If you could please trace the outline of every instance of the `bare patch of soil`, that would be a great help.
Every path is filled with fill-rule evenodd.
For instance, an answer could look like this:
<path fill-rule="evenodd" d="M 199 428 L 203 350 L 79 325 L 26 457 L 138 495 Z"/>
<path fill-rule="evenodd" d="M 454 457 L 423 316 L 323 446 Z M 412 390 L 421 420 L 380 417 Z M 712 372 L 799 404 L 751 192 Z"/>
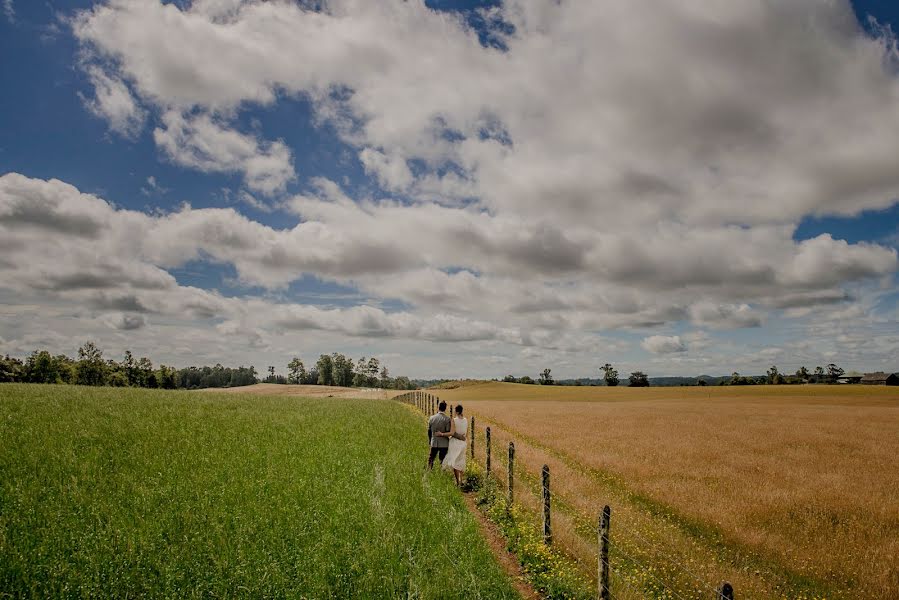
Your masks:
<path fill-rule="evenodd" d="M 516 589 L 525 600 L 540 600 L 540 596 L 532 586 L 527 582 L 524 574 L 515 556 L 507 550 L 505 540 L 496 525 L 490 521 L 478 508 L 472 494 L 463 494 L 465 504 L 478 523 L 482 534 L 503 569 Z"/>

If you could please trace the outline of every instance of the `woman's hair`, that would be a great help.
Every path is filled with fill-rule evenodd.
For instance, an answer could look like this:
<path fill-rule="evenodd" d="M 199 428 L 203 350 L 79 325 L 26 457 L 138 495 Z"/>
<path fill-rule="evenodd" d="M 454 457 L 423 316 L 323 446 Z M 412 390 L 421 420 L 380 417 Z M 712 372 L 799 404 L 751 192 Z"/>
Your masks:
<path fill-rule="evenodd" d="M 463 413 L 463 409 L 462 405 L 456 405 L 454 410 L 457 414 L 462 415 Z"/>

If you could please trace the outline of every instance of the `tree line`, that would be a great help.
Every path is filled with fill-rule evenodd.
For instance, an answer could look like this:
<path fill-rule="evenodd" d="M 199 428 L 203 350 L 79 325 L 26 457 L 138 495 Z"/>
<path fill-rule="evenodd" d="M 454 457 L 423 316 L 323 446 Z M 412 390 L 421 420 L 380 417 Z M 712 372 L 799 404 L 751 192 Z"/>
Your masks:
<path fill-rule="evenodd" d="M 505 382 L 527 384 L 552 385 L 557 385 L 551 373 L 551 369 L 545 368 L 538 376 L 537 381 L 526 375 L 518 378 L 512 375 L 507 375 L 501 380 Z M 606 386 L 611 387 L 618 386 L 620 382 L 619 373 L 610 363 L 606 363 L 599 368 L 603 373 L 603 380 Z M 647 375 L 641 371 L 633 371 L 628 378 L 628 387 L 649 387 L 649 381 Z M 580 381 L 575 381 L 574 385 L 581 385 Z"/>
<path fill-rule="evenodd" d="M 78 349 L 77 359 L 63 354 L 54 355 L 45 350 L 34 351 L 24 361 L 10 356 L 0 357 L 0 382 L 57 383 L 96 386 L 131 387 L 174 389 L 224 388 L 245 386 L 259 383 L 260 379 L 255 367 L 193 366 L 180 369 L 164 365 L 155 366 L 148 357 L 135 357 L 131 351 L 126 351 L 121 361 L 104 358 L 103 351 L 92 342 L 87 342 Z M 287 364 L 288 376 L 276 375 L 274 366 L 268 366 L 268 375 L 263 381 L 268 383 L 299 384 L 356 387 L 375 387 L 405 390 L 417 388 L 406 376 L 391 377 L 388 368 L 375 357 L 353 360 L 340 353 L 322 354 L 314 366 L 307 370 L 302 360 L 296 356 Z"/>
<path fill-rule="evenodd" d="M 794 374 L 781 374 L 776 364 L 769 368 L 764 376 L 741 376 L 738 372 L 734 372 L 728 381 L 723 381 L 718 385 L 753 385 L 758 384 L 781 385 L 815 383 L 836 384 L 846 371 L 834 363 L 830 363 L 825 367 L 818 366 L 811 372 L 804 366 L 800 367 Z"/>
<path fill-rule="evenodd" d="M 772 366 L 763 376 L 743 376 L 735 372 L 728 378 L 722 378 L 717 385 L 780 385 L 813 383 L 836 384 L 846 371 L 834 363 L 830 363 L 825 367 L 818 366 L 812 371 L 803 366 L 793 374 L 782 374 L 776 366 Z M 505 376 L 501 381 L 514 383 L 548 385 L 559 385 L 554 380 L 551 374 L 551 369 L 545 368 L 538 376 L 536 380 L 527 375 L 520 377 L 509 375 Z M 618 386 L 621 382 L 618 371 L 610 363 L 606 363 L 599 368 L 604 385 L 611 387 Z M 628 387 L 649 387 L 650 383 L 646 374 L 641 371 L 633 371 L 628 378 Z M 696 379 L 695 385 L 702 386 L 708 385 L 708 381 L 700 377 Z M 572 385 L 578 386 L 582 384 L 580 380 L 575 380 Z M 694 385 L 689 383 L 680 385 Z"/>
<path fill-rule="evenodd" d="M 274 366 L 268 366 L 268 376 L 262 382 L 281 384 L 298 384 L 407 390 L 416 389 L 414 383 L 406 376 L 391 377 L 387 366 L 382 364 L 380 360 L 374 357 L 368 358 L 364 356 L 355 361 L 341 353 L 335 352 L 331 354 L 321 354 L 315 364 L 307 369 L 303 361 L 298 357 L 294 357 L 287 365 L 288 376 L 276 375 Z"/>
<path fill-rule="evenodd" d="M 255 368 L 242 366 L 233 368 L 220 365 L 199 367 L 193 366 L 179 369 L 164 365 L 155 366 L 148 357 L 136 358 L 131 351 L 126 351 L 122 360 L 104 359 L 102 350 L 92 342 L 87 342 L 78 349 L 77 360 L 64 354 L 53 355 L 46 350 L 34 351 L 23 361 L 8 355 L 0 359 L 0 382 L 49 383 L 61 383 L 94 386 L 133 387 L 171 389 L 190 389 L 236 387 L 256 384 L 259 380 Z"/>

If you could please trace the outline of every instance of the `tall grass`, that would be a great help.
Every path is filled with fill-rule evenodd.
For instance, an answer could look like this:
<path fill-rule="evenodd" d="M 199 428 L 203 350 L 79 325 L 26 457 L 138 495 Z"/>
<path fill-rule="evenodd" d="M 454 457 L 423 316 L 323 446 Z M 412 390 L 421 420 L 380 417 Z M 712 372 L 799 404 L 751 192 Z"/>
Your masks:
<path fill-rule="evenodd" d="M 389 401 L 320 400 L 56 386 L 1 385 L 0 390 L 0 592 L 23 597 L 164 597 L 449 598 L 513 598 L 517 595 L 495 561 L 447 476 L 423 473 L 423 434 L 421 420 L 405 407 Z"/>
<path fill-rule="evenodd" d="M 440 392 L 441 399 L 461 404 L 477 417 L 479 437 L 487 424 L 493 427 L 494 467 L 502 480 L 503 451 L 509 440 L 515 440 L 518 477 L 534 489 L 518 498 L 538 507 L 537 483 L 543 463 L 551 466 L 554 495 L 554 533 L 559 544 L 583 559 L 588 573 L 595 569 L 595 513 L 606 503 L 613 507 L 614 563 L 651 598 L 665 597 L 651 588 L 664 582 L 684 598 L 705 598 L 722 578 L 732 581 L 742 597 L 849 599 L 895 597 L 899 594 L 899 466 L 899 389 L 858 386 L 756 386 L 748 388 L 621 388 L 558 388 L 497 383 Z M 479 458 L 485 445 L 478 436 Z"/>

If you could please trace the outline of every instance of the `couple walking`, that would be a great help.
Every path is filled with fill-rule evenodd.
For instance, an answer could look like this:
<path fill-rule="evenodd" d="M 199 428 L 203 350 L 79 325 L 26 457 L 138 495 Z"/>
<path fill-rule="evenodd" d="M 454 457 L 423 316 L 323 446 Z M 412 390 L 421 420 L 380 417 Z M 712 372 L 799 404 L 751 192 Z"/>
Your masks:
<path fill-rule="evenodd" d="M 466 454 L 468 421 L 463 415 L 463 409 L 462 405 L 456 405 L 454 419 L 446 414 L 447 402 L 441 401 L 438 406 L 438 412 L 429 418 L 428 425 L 428 433 L 430 448 L 428 463 L 428 468 L 432 469 L 435 458 L 439 456 L 444 470 L 452 469 L 457 485 L 461 486 L 463 473 L 466 465 Z"/>

